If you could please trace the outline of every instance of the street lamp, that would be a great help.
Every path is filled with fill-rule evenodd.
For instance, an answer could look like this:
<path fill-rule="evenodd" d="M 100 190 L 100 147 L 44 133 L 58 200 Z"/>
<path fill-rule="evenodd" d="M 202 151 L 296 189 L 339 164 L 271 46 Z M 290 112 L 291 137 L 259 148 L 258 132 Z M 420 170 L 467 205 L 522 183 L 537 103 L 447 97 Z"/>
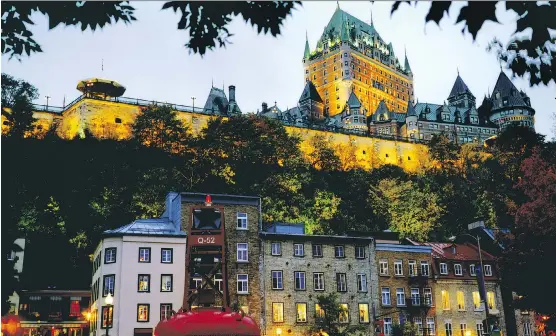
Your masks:
<path fill-rule="evenodd" d="M 195 109 L 195 101 L 196 97 L 191 97 L 193 104 L 193 111 L 191 112 L 195 112 L 194 107 Z"/>
<path fill-rule="evenodd" d="M 108 294 L 105 299 L 105 304 L 107 308 L 106 325 L 106 336 L 108 336 L 109 332 L 109 326 L 110 328 L 109 322 L 112 323 L 112 317 L 113 297 L 110 292 Z"/>
<path fill-rule="evenodd" d="M 480 263 L 480 274 L 483 278 L 483 283 L 484 281 L 484 273 L 483 275 L 484 268 L 482 258 L 482 254 L 480 244 L 480 235 L 474 236 L 468 233 L 463 233 L 458 236 L 467 236 L 472 238 L 477 241 L 479 259 Z M 485 309 L 486 317 L 485 321 L 486 325 L 486 331 L 488 334 L 489 330 L 489 325 L 488 321 L 489 317 L 489 311 L 488 302 L 486 301 L 487 297 L 483 298 L 483 302 Z M 480 282 L 479 281 L 479 277 L 477 277 L 477 281 L 479 286 L 481 286 Z M 486 287 L 485 290 L 485 296 L 489 296 L 486 292 Z"/>

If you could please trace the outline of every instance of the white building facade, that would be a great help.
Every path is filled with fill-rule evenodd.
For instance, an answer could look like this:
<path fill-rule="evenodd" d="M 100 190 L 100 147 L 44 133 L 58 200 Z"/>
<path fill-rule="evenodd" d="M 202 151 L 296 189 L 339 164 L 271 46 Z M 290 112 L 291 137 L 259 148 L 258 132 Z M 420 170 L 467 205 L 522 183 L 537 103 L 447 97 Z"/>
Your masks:
<path fill-rule="evenodd" d="M 103 239 L 94 252 L 91 306 L 91 335 L 105 335 L 107 326 L 109 335 L 151 335 L 160 320 L 170 316 L 172 310 L 177 311 L 182 305 L 184 290 L 186 242 L 186 235 L 165 218 L 159 219 L 142 219 L 117 229 L 106 231 Z M 114 297 L 111 312 L 104 301 L 109 293 Z"/>

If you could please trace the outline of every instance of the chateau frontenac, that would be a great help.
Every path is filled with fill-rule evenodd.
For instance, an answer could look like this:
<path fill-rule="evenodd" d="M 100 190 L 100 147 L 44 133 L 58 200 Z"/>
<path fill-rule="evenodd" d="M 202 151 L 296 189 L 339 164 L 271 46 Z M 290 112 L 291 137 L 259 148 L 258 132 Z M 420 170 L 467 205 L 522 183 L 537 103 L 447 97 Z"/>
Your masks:
<path fill-rule="evenodd" d="M 468 143 L 481 145 L 488 139 L 494 137 L 509 124 L 515 123 L 533 128 L 535 111 L 528 96 L 514 85 L 502 70 L 492 92 L 485 95 L 479 107 L 474 95 L 458 73 L 451 90 L 443 102 L 419 102 L 414 93 L 414 76 L 406 52 L 403 65 L 394 53 L 392 45 L 382 39 L 372 21 L 368 24 L 345 12 L 338 6 L 313 50 L 307 38 L 302 59 L 305 85 L 295 107 L 284 109 L 263 102 L 259 110 L 246 113 L 279 120 L 290 134 L 296 134 L 302 138 L 301 150 L 307 151 L 309 139 L 318 134 L 324 135 L 340 152 L 353 145 L 358 165 L 365 170 L 383 164 L 394 164 L 412 172 L 429 164 L 426 144 L 433 137 L 442 133 L 458 144 Z M 69 139 L 89 133 L 98 138 L 126 139 L 131 137 L 134 120 L 149 105 L 169 105 L 177 114 L 179 119 L 190 126 L 194 134 L 198 134 L 210 119 L 245 114 L 235 96 L 236 86 L 230 86 L 227 95 L 223 88 L 211 87 L 204 106 L 196 107 L 123 97 L 126 88 L 112 80 L 94 78 L 81 81 L 76 88 L 83 93 L 74 101 L 62 107 L 35 105 L 36 133 L 41 134 L 54 126 L 59 137 Z M 6 131 L 9 126 L 2 114 L 2 132 Z"/>

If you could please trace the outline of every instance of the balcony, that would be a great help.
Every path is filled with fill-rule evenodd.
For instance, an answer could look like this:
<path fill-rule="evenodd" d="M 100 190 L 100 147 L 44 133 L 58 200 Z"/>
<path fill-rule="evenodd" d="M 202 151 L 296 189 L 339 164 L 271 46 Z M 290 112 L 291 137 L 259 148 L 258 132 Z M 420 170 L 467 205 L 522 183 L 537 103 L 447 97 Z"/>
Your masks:
<path fill-rule="evenodd" d="M 411 276 L 408 277 L 408 281 L 410 285 L 424 286 L 425 285 L 428 283 L 428 275 L 424 275 L 420 272 L 418 272 L 417 275 Z"/>
<path fill-rule="evenodd" d="M 427 309 L 431 307 L 432 305 L 432 298 L 427 296 L 428 297 L 420 296 L 422 295 L 418 295 L 416 296 L 414 295 L 410 297 L 409 296 L 406 304 L 408 309 Z"/>

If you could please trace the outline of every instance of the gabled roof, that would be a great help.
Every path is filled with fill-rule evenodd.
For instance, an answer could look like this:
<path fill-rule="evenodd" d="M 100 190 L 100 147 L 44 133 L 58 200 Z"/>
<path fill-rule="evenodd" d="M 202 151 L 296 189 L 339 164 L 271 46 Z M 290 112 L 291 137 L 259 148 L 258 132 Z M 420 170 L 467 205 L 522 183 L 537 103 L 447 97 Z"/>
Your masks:
<path fill-rule="evenodd" d="M 420 242 L 419 245 L 432 247 L 432 253 L 433 257 L 438 258 L 450 260 L 465 260 L 474 261 L 479 260 L 478 252 L 478 248 L 474 245 L 470 244 L 440 243 L 436 242 Z M 481 250 L 483 260 L 494 260 L 495 258 L 490 254 L 483 250 Z M 455 253 L 454 255 L 452 247 L 455 247 Z"/>
<path fill-rule="evenodd" d="M 467 93 L 471 94 L 470 90 L 469 89 L 463 80 L 458 73 L 458 75 L 456 79 L 449 95 L 448 98 L 456 96 L 459 94 Z"/>
<path fill-rule="evenodd" d="M 388 108 L 383 100 L 381 100 L 377 108 L 373 114 L 372 113 L 371 120 L 374 122 L 381 121 L 380 119 L 381 116 L 385 116 L 383 121 L 389 121 L 394 120 L 398 122 L 405 122 L 406 115 L 405 113 L 397 112 L 391 112 Z"/>
<path fill-rule="evenodd" d="M 311 81 L 307 81 L 301 96 L 299 99 L 299 102 L 306 101 L 304 100 L 310 99 L 317 102 L 323 103 L 323 101 L 317 90 L 315 86 Z"/>

